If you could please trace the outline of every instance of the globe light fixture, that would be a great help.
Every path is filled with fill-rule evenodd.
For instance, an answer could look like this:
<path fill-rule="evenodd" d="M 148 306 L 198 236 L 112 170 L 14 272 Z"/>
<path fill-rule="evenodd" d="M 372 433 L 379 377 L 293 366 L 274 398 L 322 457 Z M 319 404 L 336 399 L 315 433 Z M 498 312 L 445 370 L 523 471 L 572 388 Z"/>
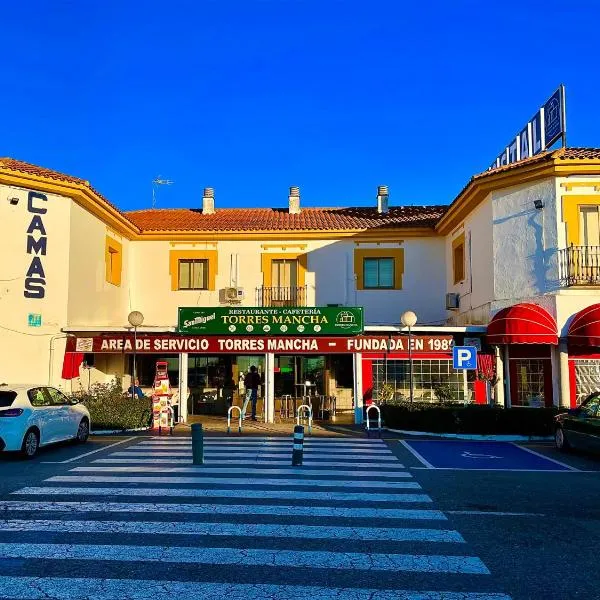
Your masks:
<path fill-rule="evenodd" d="M 417 324 L 417 316 L 415 312 L 408 310 L 401 315 L 401 323 L 408 328 L 408 340 L 409 362 L 409 377 L 410 403 L 413 403 L 414 396 L 413 373 L 412 344 L 412 334 L 411 329 Z"/>

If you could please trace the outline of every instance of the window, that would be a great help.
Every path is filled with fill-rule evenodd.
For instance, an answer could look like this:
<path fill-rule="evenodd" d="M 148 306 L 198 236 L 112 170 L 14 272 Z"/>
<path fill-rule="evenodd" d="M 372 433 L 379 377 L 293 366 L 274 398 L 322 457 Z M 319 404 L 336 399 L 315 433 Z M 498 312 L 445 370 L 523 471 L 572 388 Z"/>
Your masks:
<path fill-rule="evenodd" d="M 473 384 L 465 380 L 463 372 L 453 369 L 451 360 L 445 359 L 429 359 L 425 360 L 415 359 L 413 363 L 413 393 L 415 401 L 425 402 L 455 401 L 460 402 L 471 401 Z M 373 398 L 378 400 L 380 391 L 386 383 L 393 389 L 393 399 L 397 401 L 407 401 L 410 397 L 410 364 L 408 360 L 383 360 L 379 359 L 373 361 Z"/>
<path fill-rule="evenodd" d="M 375 288 L 382 289 L 393 289 L 394 285 L 394 259 L 391 257 L 383 257 L 379 258 L 365 258 L 363 262 L 363 280 L 365 289 L 370 289 Z"/>
<path fill-rule="evenodd" d="M 297 286 L 298 261 L 295 259 L 277 259 L 272 261 L 271 266 L 271 283 L 273 288 L 289 288 Z"/>
<path fill-rule="evenodd" d="M 122 244 L 113 239 L 106 237 L 105 254 L 105 278 L 107 282 L 113 285 L 120 286 L 121 282 L 122 260 Z"/>
<path fill-rule="evenodd" d="M 0 391 L 0 408 L 5 408 L 10 407 L 17 396 L 17 393 L 13 391 Z"/>
<path fill-rule="evenodd" d="M 214 291 L 216 288 L 216 280 L 218 272 L 218 254 L 216 250 L 169 250 L 169 271 L 172 291 L 185 290 L 207 290 Z"/>
<path fill-rule="evenodd" d="M 600 391 L 600 361 L 593 359 L 578 359 L 574 361 L 575 371 L 575 376 L 576 404 L 579 405 L 592 393 Z"/>
<path fill-rule="evenodd" d="M 180 259 L 178 265 L 178 290 L 208 290 L 208 271 L 209 269 L 208 260 L 204 259 Z"/>
<path fill-rule="evenodd" d="M 541 407 L 545 406 L 545 397 L 544 364 L 546 361 L 542 359 L 520 359 L 515 360 L 516 366 L 516 390 L 511 403 L 515 406 L 522 406 Z"/>
<path fill-rule="evenodd" d="M 452 242 L 453 270 L 453 279 L 455 285 L 461 282 L 465 279 L 465 236 L 462 234 Z"/>
<path fill-rule="evenodd" d="M 356 278 L 356 285 L 358 290 L 402 290 L 402 279 L 404 268 L 404 250 L 400 248 L 389 248 L 387 249 L 354 249 L 354 270 Z"/>
<path fill-rule="evenodd" d="M 58 390 L 54 388 L 47 388 L 47 391 L 50 397 L 51 402 L 53 406 L 60 406 L 69 405 L 70 403 L 66 396 Z"/>
<path fill-rule="evenodd" d="M 33 407 L 42 407 L 51 405 L 50 398 L 44 389 L 45 388 L 35 388 L 28 391 L 28 396 L 31 403 Z"/>
<path fill-rule="evenodd" d="M 600 246 L 600 221 L 599 206 L 580 206 L 580 241 L 582 246 Z"/>

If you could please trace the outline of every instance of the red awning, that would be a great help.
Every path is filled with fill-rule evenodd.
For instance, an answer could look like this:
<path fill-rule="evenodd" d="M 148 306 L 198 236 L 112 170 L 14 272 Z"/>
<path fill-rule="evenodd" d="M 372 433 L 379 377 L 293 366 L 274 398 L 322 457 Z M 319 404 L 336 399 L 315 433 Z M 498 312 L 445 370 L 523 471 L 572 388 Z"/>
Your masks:
<path fill-rule="evenodd" d="M 594 304 L 583 309 L 576 314 L 571 323 L 568 330 L 568 343 L 573 345 L 594 346 L 600 346 L 600 304 Z"/>
<path fill-rule="evenodd" d="M 491 344 L 545 344 L 558 345 L 557 325 L 553 317 L 543 308 L 536 304 L 522 303 L 500 310 L 492 319 L 487 328 L 487 341 Z"/>

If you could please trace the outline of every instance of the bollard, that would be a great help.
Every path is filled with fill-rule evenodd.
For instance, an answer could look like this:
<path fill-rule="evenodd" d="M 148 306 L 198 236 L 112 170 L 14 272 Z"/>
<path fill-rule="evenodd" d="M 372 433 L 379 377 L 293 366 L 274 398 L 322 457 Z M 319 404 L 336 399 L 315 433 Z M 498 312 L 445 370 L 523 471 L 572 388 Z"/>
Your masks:
<path fill-rule="evenodd" d="M 193 462 L 194 465 L 200 465 L 204 463 L 203 433 L 203 429 L 202 424 L 195 423 L 191 425 L 192 446 Z"/>
<path fill-rule="evenodd" d="M 304 427 L 300 425 L 296 425 L 294 428 L 293 449 L 292 458 L 292 466 L 302 466 L 303 458 L 303 449 L 304 431 Z"/>

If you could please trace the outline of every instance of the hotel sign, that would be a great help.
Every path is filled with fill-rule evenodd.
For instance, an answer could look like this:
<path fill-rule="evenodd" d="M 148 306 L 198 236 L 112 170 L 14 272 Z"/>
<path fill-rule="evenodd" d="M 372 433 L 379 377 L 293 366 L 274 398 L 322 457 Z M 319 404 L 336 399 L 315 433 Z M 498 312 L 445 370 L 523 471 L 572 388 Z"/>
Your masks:
<path fill-rule="evenodd" d="M 246 355 L 272 353 L 283 354 L 351 354 L 358 353 L 382 355 L 389 354 L 408 356 L 409 344 L 408 336 L 374 336 L 362 335 L 349 337 L 299 336 L 278 337 L 256 336 L 205 336 L 172 334 L 160 335 L 138 335 L 136 340 L 131 334 L 108 334 L 89 338 L 69 339 L 67 343 L 67 351 L 78 351 L 85 346 L 86 351 L 97 353 L 132 353 L 135 344 L 136 353 L 147 353 L 176 354 L 181 352 L 196 354 L 241 354 Z M 411 351 L 420 355 L 451 356 L 453 341 L 452 335 L 425 336 L 411 335 Z"/>
<path fill-rule="evenodd" d="M 363 332 L 363 307 L 225 307 L 213 308 L 181 307 L 178 313 L 178 332 L 185 334 L 222 335 L 267 335 L 272 336 L 287 335 L 355 335 Z"/>
<path fill-rule="evenodd" d="M 548 149 L 562 136 L 566 135 L 565 87 L 561 85 L 544 104 L 509 144 L 505 148 L 492 164 L 488 170 L 500 167 L 540 153 Z"/>

